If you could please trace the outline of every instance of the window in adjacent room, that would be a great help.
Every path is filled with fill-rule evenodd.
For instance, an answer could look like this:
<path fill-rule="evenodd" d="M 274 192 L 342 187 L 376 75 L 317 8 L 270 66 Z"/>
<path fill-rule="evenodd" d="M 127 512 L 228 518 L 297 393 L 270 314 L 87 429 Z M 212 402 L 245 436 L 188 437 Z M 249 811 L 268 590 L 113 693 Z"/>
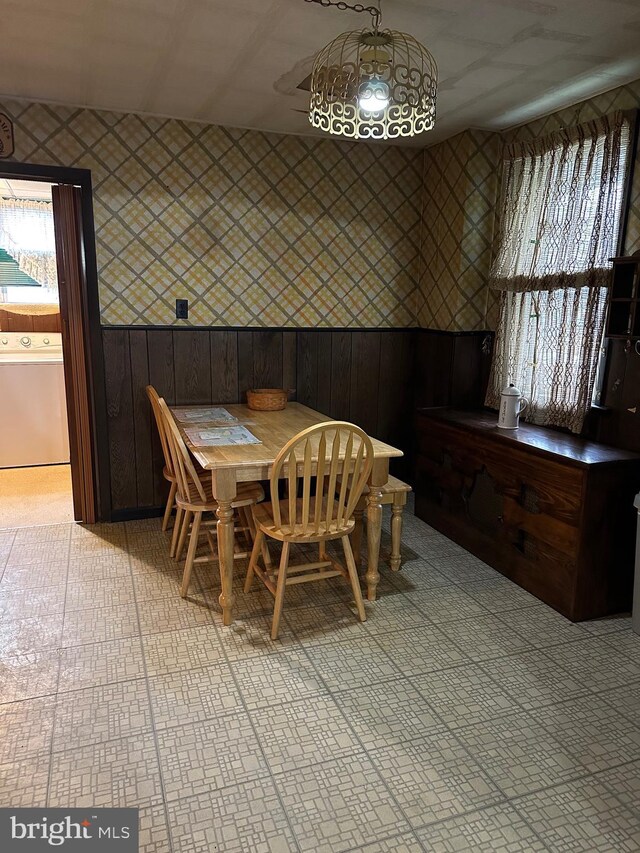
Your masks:
<path fill-rule="evenodd" d="M 529 401 L 527 419 L 536 423 L 564 427 L 579 432 L 591 403 L 602 347 L 607 288 L 610 276 L 609 258 L 616 256 L 630 140 L 630 123 L 621 112 L 562 131 L 542 140 L 509 145 L 503 166 L 503 192 L 499 246 L 489 285 L 500 292 L 500 316 L 486 405 L 498 407 L 501 389 L 511 381 Z"/>

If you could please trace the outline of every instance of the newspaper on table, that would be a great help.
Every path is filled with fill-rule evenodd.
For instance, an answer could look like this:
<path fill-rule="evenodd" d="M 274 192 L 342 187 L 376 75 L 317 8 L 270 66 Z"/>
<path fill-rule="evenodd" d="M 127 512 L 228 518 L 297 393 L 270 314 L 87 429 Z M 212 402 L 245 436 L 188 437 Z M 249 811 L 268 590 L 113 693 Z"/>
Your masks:
<path fill-rule="evenodd" d="M 232 423 L 237 423 L 237 418 L 232 415 L 223 407 L 174 407 L 172 411 L 176 419 L 183 423 L 198 423 L 209 422 Z"/>
<path fill-rule="evenodd" d="M 260 440 L 253 435 L 247 428 L 241 425 L 236 426 L 200 428 L 202 427 L 186 427 L 184 431 L 194 447 L 206 447 L 229 446 L 261 444 Z"/>

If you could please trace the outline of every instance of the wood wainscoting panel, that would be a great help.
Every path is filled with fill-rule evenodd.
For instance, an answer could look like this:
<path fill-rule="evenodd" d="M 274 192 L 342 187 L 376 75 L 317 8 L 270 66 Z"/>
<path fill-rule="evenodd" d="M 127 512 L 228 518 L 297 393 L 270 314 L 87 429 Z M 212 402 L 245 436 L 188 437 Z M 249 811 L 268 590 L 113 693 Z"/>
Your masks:
<path fill-rule="evenodd" d="M 293 398 L 333 418 L 355 421 L 375 437 L 401 447 L 408 454 L 411 449 L 410 431 L 413 401 L 414 330 L 346 330 L 336 331 L 294 330 L 123 328 L 103 327 L 112 490 L 112 517 L 132 517 L 161 509 L 166 498 L 166 483 L 162 475 L 162 454 L 145 391 L 149 382 L 172 405 L 245 402 L 246 390 L 252 387 L 281 387 L 294 390 Z M 406 477 L 408 460 L 399 460 L 394 471 Z"/>

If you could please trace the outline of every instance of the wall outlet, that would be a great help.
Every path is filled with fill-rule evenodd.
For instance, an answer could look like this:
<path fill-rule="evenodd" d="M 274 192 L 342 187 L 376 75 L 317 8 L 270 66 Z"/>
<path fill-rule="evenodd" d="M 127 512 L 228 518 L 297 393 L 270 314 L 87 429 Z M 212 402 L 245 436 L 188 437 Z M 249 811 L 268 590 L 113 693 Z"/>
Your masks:
<path fill-rule="evenodd" d="M 176 319 L 188 319 L 188 299 L 176 299 Z"/>

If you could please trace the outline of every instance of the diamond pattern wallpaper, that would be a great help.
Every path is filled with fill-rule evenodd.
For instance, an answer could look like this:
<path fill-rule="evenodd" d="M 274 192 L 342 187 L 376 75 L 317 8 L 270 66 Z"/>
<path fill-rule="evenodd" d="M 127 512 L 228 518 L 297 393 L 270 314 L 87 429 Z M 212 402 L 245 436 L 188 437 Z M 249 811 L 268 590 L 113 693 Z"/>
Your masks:
<path fill-rule="evenodd" d="M 423 262 L 417 314 L 420 326 L 448 331 L 477 330 L 485 328 L 487 291 L 486 283 L 491 263 L 501 144 L 500 134 L 474 130 L 469 130 L 426 150 L 424 169 L 424 200 L 422 224 L 422 248 Z"/>
<path fill-rule="evenodd" d="M 5 100 L 0 107 L 14 122 L 16 161 L 91 169 L 93 181 L 101 313 L 104 325 L 175 325 L 175 298 L 189 298 L 190 308 L 188 324 L 210 326 L 386 327 L 415 325 L 415 308 L 419 283 L 422 150 L 268 134 L 151 117 Z"/>

